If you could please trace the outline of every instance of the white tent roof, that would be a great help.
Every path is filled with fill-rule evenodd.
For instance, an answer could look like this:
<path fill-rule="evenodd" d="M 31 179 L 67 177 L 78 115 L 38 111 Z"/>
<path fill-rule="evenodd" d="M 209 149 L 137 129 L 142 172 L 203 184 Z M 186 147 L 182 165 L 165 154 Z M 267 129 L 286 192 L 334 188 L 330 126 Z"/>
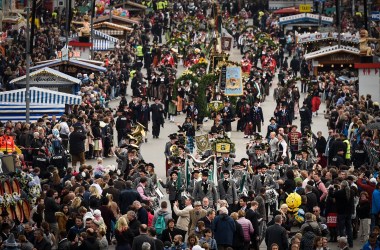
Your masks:
<path fill-rule="evenodd" d="M 334 45 L 336 46 L 331 46 L 320 49 L 320 50 L 305 54 L 304 56 L 306 60 L 308 60 L 331 54 L 333 54 L 339 52 L 343 52 L 350 53 L 355 55 L 359 55 L 360 54 L 360 50 L 356 48 L 348 46 L 344 46 Z"/>
<path fill-rule="evenodd" d="M 79 79 L 63 73 L 59 71 L 46 67 L 32 72 L 30 73 L 30 77 L 36 76 L 40 74 L 49 74 L 54 75 L 58 77 L 62 78 L 74 83 L 78 84 L 82 81 Z M 12 80 L 10 83 L 16 83 L 25 79 L 26 79 L 26 75 L 19 77 Z"/>

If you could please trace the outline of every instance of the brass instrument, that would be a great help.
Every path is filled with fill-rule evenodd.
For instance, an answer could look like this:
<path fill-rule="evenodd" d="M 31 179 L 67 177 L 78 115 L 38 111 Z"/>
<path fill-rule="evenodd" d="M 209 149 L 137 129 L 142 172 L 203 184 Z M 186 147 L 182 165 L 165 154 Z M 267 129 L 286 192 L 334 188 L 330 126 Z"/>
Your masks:
<path fill-rule="evenodd" d="M 141 123 L 137 122 L 137 124 L 134 129 L 132 133 L 130 135 L 137 139 L 137 145 L 141 144 L 141 143 L 143 140 L 146 134 L 145 131 L 146 128 Z"/>
<path fill-rule="evenodd" d="M 171 155 L 172 157 L 176 157 L 179 156 L 179 152 L 178 145 L 174 144 L 170 147 L 169 151 L 170 149 Z"/>

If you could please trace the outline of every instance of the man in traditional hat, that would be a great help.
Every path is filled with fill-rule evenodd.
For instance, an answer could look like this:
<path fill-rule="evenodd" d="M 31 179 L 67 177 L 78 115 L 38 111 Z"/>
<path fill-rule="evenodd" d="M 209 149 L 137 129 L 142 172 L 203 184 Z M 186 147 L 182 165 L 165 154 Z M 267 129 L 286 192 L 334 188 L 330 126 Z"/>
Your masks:
<path fill-rule="evenodd" d="M 232 129 L 231 124 L 234 119 L 234 116 L 230 101 L 229 100 L 225 100 L 224 107 L 221 111 L 221 115 L 224 128 L 224 130 L 229 138 L 231 137 L 231 133 Z"/>
<path fill-rule="evenodd" d="M 164 117 L 163 119 L 164 112 L 164 108 L 162 104 L 161 103 L 159 98 L 155 98 L 154 101 L 154 105 L 153 103 L 150 107 L 150 110 L 152 114 L 152 130 L 153 138 L 159 139 L 160 130 L 160 126 L 164 124 Z"/>
<path fill-rule="evenodd" d="M 200 176 L 200 172 L 199 169 L 193 169 L 193 170 L 191 174 L 192 176 L 189 184 L 187 188 L 187 191 L 191 194 L 193 193 L 194 189 L 196 183 L 201 180 Z"/>
<path fill-rule="evenodd" d="M 194 189 L 193 193 L 193 197 L 195 201 L 202 201 L 203 198 L 206 197 L 208 198 L 211 204 L 215 204 L 218 200 L 218 196 L 214 183 L 209 180 L 208 181 L 209 171 L 206 169 L 202 171 L 202 180 L 196 183 Z"/>
<path fill-rule="evenodd" d="M 272 176 L 268 173 L 267 172 L 267 165 L 263 164 L 261 164 L 256 168 L 257 172 L 257 175 L 254 177 L 252 187 L 253 185 L 253 189 L 255 192 L 255 194 L 259 194 L 260 193 L 260 189 L 261 187 L 265 187 L 268 189 L 272 189 L 276 188 L 276 182 L 274 181 Z"/>
<path fill-rule="evenodd" d="M 234 160 L 230 157 L 230 153 L 226 152 L 227 153 L 222 153 L 222 157 L 219 159 L 218 164 L 218 168 L 221 168 L 221 171 L 227 170 L 230 171 L 232 170 L 232 167 L 234 163 Z"/>
<path fill-rule="evenodd" d="M 228 170 L 224 170 L 223 173 L 223 178 L 218 181 L 218 187 L 217 189 L 221 200 L 226 200 L 229 206 L 228 207 L 230 211 L 228 212 L 232 212 L 234 206 L 238 204 L 238 199 L 236 187 L 235 182 L 231 179 L 230 178 L 230 173 Z"/>

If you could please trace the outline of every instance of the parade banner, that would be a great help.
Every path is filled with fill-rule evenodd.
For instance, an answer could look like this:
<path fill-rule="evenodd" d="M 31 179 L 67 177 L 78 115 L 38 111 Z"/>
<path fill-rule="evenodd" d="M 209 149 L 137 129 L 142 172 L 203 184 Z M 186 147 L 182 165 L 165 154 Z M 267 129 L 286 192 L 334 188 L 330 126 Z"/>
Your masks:
<path fill-rule="evenodd" d="M 197 149 L 197 151 L 202 152 L 204 152 L 211 149 L 211 146 L 208 139 L 208 134 L 204 134 L 204 135 L 195 136 L 194 138 L 196 143 Z"/>
<path fill-rule="evenodd" d="M 228 96 L 239 96 L 243 95 L 243 91 L 242 74 L 241 67 L 235 66 L 228 66 L 226 69 L 226 82 L 225 95 Z"/>
<path fill-rule="evenodd" d="M 220 80 L 219 78 L 220 85 L 221 86 L 219 86 L 221 90 L 225 90 L 226 84 L 226 68 L 227 68 L 226 66 L 222 66 L 220 74 Z"/>

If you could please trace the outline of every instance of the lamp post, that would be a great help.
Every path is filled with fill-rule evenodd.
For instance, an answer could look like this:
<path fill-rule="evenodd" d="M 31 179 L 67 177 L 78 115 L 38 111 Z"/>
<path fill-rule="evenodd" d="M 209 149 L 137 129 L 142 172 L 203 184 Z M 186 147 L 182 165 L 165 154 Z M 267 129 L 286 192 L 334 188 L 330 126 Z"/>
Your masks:
<path fill-rule="evenodd" d="M 31 37 L 30 32 L 30 10 L 31 6 L 30 5 L 30 1 L 28 1 L 27 11 L 26 32 L 26 87 L 25 92 L 26 112 L 26 122 L 29 123 L 30 121 L 30 72 L 31 56 L 31 52 L 33 44 L 33 34 L 32 35 Z M 34 33 L 35 10 L 36 1 L 37 0 L 32 0 L 33 2 L 34 13 L 32 13 L 32 20 L 31 18 L 32 26 L 33 33 Z"/>

